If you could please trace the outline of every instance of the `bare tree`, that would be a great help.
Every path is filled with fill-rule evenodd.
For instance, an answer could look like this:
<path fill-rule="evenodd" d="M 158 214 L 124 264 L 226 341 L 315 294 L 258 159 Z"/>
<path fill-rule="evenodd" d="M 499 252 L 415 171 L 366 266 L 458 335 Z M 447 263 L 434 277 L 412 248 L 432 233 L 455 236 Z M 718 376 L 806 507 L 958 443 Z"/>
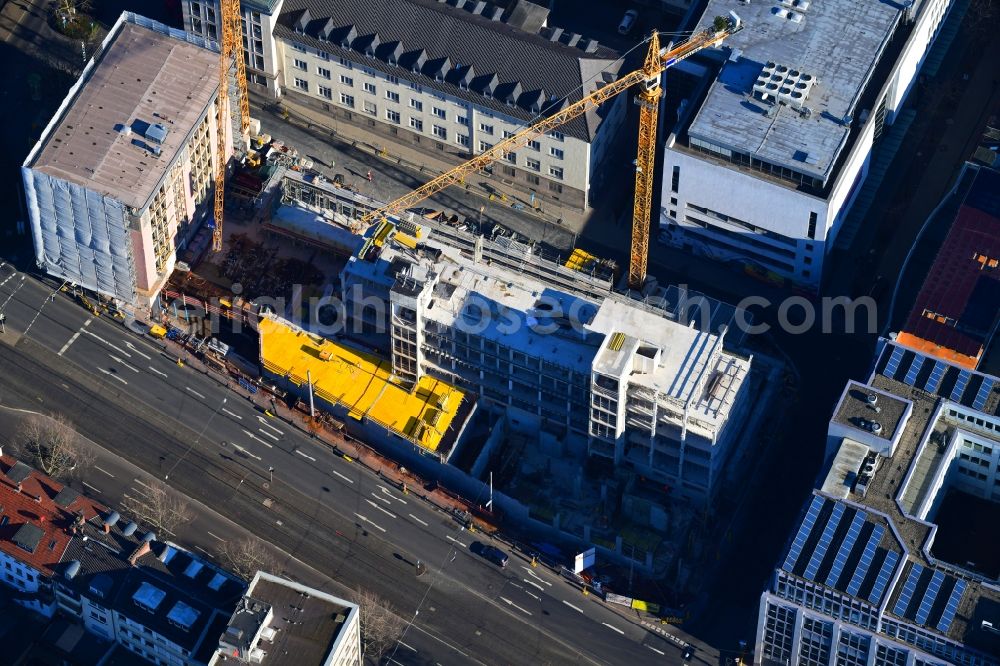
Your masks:
<path fill-rule="evenodd" d="M 55 479 L 65 480 L 74 474 L 78 474 L 95 462 L 96 454 L 92 447 L 81 438 L 65 416 L 56 414 L 50 415 L 33 414 L 23 418 L 14 441 L 14 448 L 17 454 L 45 474 Z"/>
<path fill-rule="evenodd" d="M 354 595 L 355 601 L 359 607 L 363 652 L 365 656 L 378 661 L 389 651 L 402 636 L 404 625 L 404 621 L 397 615 L 389 602 L 374 592 L 360 587 Z"/>
<path fill-rule="evenodd" d="M 78 13 L 84 13 L 89 12 L 92 8 L 92 4 L 91 0 L 58 0 L 57 5 L 57 11 L 61 14 L 67 16 L 74 16 Z"/>
<path fill-rule="evenodd" d="M 222 555 L 229 569 L 235 574 L 248 581 L 252 580 L 257 571 L 261 570 L 271 572 L 276 570 L 276 562 L 262 541 L 254 536 L 234 541 L 226 541 L 222 550 Z"/>
<path fill-rule="evenodd" d="M 122 506 L 125 510 L 133 514 L 139 521 L 143 522 L 159 532 L 174 535 L 177 528 L 191 521 L 194 515 L 187 503 L 176 493 L 170 490 L 160 481 L 152 481 L 132 488 L 125 496 Z"/>

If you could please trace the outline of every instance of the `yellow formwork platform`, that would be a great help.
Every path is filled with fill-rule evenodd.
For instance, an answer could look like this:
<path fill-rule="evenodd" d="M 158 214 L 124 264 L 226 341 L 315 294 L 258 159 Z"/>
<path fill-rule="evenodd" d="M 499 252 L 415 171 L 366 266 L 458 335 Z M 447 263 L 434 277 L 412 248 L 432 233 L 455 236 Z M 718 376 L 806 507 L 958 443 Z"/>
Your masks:
<path fill-rule="evenodd" d="M 464 397 L 464 391 L 428 376 L 423 376 L 412 390 L 408 390 L 393 379 L 389 361 L 310 334 L 275 319 L 265 317 L 259 323 L 261 361 L 267 371 L 286 378 L 297 386 L 305 385 L 310 372 L 316 397 L 346 407 L 349 417 L 358 420 L 367 417 L 429 451 L 438 451 L 444 434 L 452 422 Z"/>

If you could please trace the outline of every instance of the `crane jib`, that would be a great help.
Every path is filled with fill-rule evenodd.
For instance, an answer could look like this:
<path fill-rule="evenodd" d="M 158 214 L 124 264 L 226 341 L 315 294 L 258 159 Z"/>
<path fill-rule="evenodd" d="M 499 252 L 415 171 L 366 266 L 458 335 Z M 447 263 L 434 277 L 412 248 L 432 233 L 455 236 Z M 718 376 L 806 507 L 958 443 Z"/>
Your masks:
<path fill-rule="evenodd" d="M 676 57 L 665 62 L 663 66 L 666 68 L 671 66 L 677 62 L 678 61 Z"/>

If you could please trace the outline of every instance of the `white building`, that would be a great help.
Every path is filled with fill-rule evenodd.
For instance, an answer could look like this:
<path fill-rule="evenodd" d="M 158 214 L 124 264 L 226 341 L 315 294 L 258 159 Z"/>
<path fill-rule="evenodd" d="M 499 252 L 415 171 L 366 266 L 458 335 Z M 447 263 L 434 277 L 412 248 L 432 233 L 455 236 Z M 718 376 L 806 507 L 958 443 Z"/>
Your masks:
<path fill-rule="evenodd" d="M 747 380 L 751 361 L 723 349 L 723 336 L 671 321 L 666 314 L 596 287 L 588 276 L 528 255 L 523 249 L 480 239 L 467 252 L 435 240 L 426 226 L 418 233 L 419 241 L 402 232 L 373 229 L 365 246 L 349 262 L 341 275 L 351 330 L 370 342 L 379 327 L 390 332 L 393 374 L 405 383 L 427 374 L 474 392 L 493 405 L 514 412 L 522 422 L 545 424 L 566 433 L 569 441 L 585 442 L 589 452 L 672 486 L 676 495 L 701 500 L 711 498 L 751 401 Z M 385 312 L 387 320 L 377 321 L 377 312 Z"/>
<path fill-rule="evenodd" d="M 761 598 L 755 650 L 756 663 L 771 664 L 896 666 L 1000 665 L 1000 560 L 995 549 L 979 547 L 991 541 L 1000 491 L 996 471 L 1000 450 L 1000 395 L 996 379 L 883 340 L 872 375 L 863 383 L 851 382 L 840 399 L 830 424 L 830 465 L 821 488 L 815 492 L 782 557 L 771 582 Z M 976 538 L 977 523 L 984 533 Z"/>
<path fill-rule="evenodd" d="M 37 262 L 46 273 L 133 306 L 149 307 L 173 270 L 178 251 L 187 247 L 209 214 L 216 163 L 216 108 L 220 59 L 213 43 L 130 13 L 121 15 L 22 165 L 22 176 Z M 206 230 L 199 241 L 204 247 L 210 239 Z"/>
<path fill-rule="evenodd" d="M 696 93 L 682 108 L 678 124 L 666 140 L 660 218 L 660 241 L 722 261 L 742 263 L 757 271 L 816 290 L 821 282 L 824 262 L 867 172 L 873 145 L 896 116 L 950 4 L 948 0 L 926 0 L 900 3 L 847 0 L 783 0 L 777 3 L 711 0 L 700 22 L 703 26 L 732 10 L 739 14 L 747 27 L 726 41 L 718 59 L 728 56 L 704 93 Z"/>
<path fill-rule="evenodd" d="M 240 601 L 219 641 L 218 650 L 209 663 L 213 666 L 225 663 L 250 663 L 268 666 L 362 666 L 362 655 L 359 607 L 353 603 L 310 587 L 263 572 L 258 570 L 244 597 Z"/>
<path fill-rule="evenodd" d="M 266 1 L 242 2 L 250 81 L 263 82 L 266 92 L 314 123 L 335 129 L 342 122 L 366 129 L 378 145 L 405 144 L 456 165 L 516 131 L 566 95 L 572 103 L 617 75 L 617 53 L 581 36 L 546 25 L 548 10 L 538 5 L 516 1 L 507 9 L 482 1 L 439 3 L 420 0 Z M 492 177 L 531 196 L 583 211 L 594 187 L 600 185 L 602 163 L 625 114 L 625 94 L 542 138 L 492 168 Z M 217 14 L 215 2 L 183 2 L 185 28 L 197 34 L 210 35 L 209 18 Z"/>

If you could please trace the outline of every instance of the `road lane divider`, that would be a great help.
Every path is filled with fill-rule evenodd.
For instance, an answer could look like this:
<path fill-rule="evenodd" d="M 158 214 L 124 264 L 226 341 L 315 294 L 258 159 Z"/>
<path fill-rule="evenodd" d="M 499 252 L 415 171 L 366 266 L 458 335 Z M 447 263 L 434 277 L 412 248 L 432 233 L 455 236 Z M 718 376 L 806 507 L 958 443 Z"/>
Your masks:
<path fill-rule="evenodd" d="M 502 596 L 498 597 L 502 601 L 528 615 L 531 616 L 532 614 L 531 612 L 521 607 L 510 600 Z"/>
<path fill-rule="evenodd" d="M 114 474 L 111 473 L 97 465 L 94 465 L 94 469 L 95 469 L 103 473 L 112 478 L 115 478 Z"/>
<path fill-rule="evenodd" d="M 203 400 L 207 399 L 204 395 L 190 387 L 186 386 L 185 388 L 187 391 Z"/>
<path fill-rule="evenodd" d="M 622 635 L 624 635 L 624 631 L 612 625 L 605 622 L 602 622 L 603 625 Z"/>
<path fill-rule="evenodd" d="M 227 408 L 223 407 L 221 412 L 223 412 L 230 416 L 239 420 L 242 420 L 243 417 L 233 412 Z"/>
<path fill-rule="evenodd" d="M 566 600 L 562 600 L 562 603 L 571 608 L 577 611 L 577 612 L 584 613 L 583 609 L 582 609 Z"/>
<path fill-rule="evenodd" d="M 366 498 L 366 502 L 376 509 L 393 518 L 398 518 L 398 516 L 376 504 L 370 500 Z"/>
<path fill-rule="evenodd" d="M 459 546 L 463 548 L 466 548 L 466 544 L 465 544 L 449 535 L 445 535 L 445 538 Z"/>
<path fill-rule="evenodd" d="M 57 353 L 58 356 L 62 356 L 74 342 L 78 339 L 81 334 L 90 324 L 93 318 L 86 320 L 80 330 L 76 331 Z"/>
<path fill-rule="evenodd" d="M 354 482 L 353 480 L 335 470 L 332 470 L 332 473 L 348 483 L 353 484 Z"/>
<path fill-rule="evenodd" d="M 266 431 L 261 428 L 258 428 L 258 432 L 259 432 L 265 436 L 274 440 L 275 441 L 279 441 L 279 438 L 271 433 L 270 433 Z"/>
<path fill-rule="evenodd" d="M 313 462 L 316 462 L 316 458 L 312 457 L 312 456 L 305 453 L 298 449 L 295 449 L 295 452 L 299 455 Z"/>
<path fill-rule="evenodd" d="M 102 373 L 113 378 L 126 385 L 129 383 L 126 380 L 114 373 L 106 369 L 102 368 L 98 368 Z"/>
<path fill-rule="evenodd" d="M 148 367 L 150 371 L 164 378 L 168 378 L 168 377 L 167 373 L 161 371 L 151 365 L 148 366 Z"/>
<path fill-rule="evenodd" d="M 374 527 L 384 533 L 388 532 L 386 529 L 380 526 L 361 514 L 355 513 L 355 515 L 362 521 Z"/>
<path fill-rule="evenodd" d="M 426 527 L 430 526 L 429 525 L 428 523 L 415 516 L 411 513 L 410 512 L 409 517 Z"/>
<path fill-rule="evenodd" d="M 243 429 L 243 431 L 250 439 L 255 440 L 263 444 L 269 448 L 274 448 L 270 443 L 259 438 L 249 431 L 250 430 Z"/>
<path fill-rule="evenodd" d="M 140 371 L 139 369 L 131 365 L 122 359 L 118 357 L 113 354 L 109 353 L 109 357 L 120 364 L 138 374 Z"/>

